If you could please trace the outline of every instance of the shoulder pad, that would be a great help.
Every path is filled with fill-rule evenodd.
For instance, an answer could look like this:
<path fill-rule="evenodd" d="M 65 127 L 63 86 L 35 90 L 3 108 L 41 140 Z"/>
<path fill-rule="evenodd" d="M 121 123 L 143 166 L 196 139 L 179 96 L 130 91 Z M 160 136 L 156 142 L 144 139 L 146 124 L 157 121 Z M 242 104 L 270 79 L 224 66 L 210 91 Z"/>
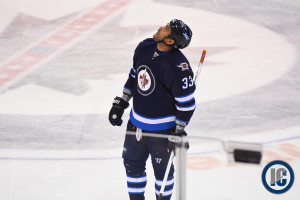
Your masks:
<path fill-rule="evenodd" d="M 139 46 L 146 46 L 150 45 L 155 44 L 155 42 L 153 38 L 148 38 L 146 39 L 141 42 L 140 42 Z"/>
<path fill-rule="evenodd" d="M 146 39 L 140 42 L 138 46 L 136 47 L 136 51 L 146 46 L 152 45 L 156 43 L 155 42 L 153 38 L 149 38 L 147 39 Z"/>

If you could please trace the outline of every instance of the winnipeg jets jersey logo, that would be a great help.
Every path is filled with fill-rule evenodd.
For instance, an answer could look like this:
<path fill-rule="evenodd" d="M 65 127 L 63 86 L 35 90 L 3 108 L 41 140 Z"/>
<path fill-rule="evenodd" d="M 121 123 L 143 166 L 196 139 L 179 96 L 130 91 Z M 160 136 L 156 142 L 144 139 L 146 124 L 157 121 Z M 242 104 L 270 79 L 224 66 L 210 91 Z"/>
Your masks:
<path fill-rule="evenodd" d="M 183 70 L 181 71 L 184 71 L 189 69 L 189 65 L 186 63 L 182 63 L 179 65 L 176 66 L 179 67 Z"/>
<path fill-rule="evenodd" d="M 148 84 L 150 80 L 149 78 L 147 80 L 147 76 L 148 77 L 150 76 L 149 75 L 146 71 L 145 69 L 142 73 L 143 74 L 139 76 L 139 80 L 140 86 L 142 89 L 145 89 Z"/>
<path fill-rule="evenodd" d="M 137 82 L 138 80 L 138 86 L 137 88 L 139 93 L 143 95 L 144 96 L 146 96 L 150 94 L 154 91 L 155 87 L 155 80 L 153 74 L 151 70 L 148 66 L 144 65 L 141 65 L 137 70 L 138 77 Z"/>

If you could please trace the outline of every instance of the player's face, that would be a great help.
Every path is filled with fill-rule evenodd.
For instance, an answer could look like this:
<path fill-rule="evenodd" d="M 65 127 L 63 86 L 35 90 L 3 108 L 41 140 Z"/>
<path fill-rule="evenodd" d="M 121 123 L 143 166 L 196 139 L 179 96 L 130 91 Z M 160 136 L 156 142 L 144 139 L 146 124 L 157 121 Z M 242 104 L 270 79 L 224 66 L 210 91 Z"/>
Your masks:
<path fill-rule="evenodd" d="M 171 29 L 169 23 L 168 24 L 159 28 L 157 32 L 153 35 L 153 37 L 155 41 L 159 41 L 168 36 L 171 34 Z"/>

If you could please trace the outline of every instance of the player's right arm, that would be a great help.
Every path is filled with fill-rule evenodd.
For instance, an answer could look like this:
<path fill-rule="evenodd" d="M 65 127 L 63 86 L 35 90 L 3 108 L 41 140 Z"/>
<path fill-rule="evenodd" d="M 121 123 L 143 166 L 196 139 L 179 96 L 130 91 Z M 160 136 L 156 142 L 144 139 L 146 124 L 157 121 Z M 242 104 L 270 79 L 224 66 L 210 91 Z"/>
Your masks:
<path fill-rule="evenodd" d="M 137 76 L 136 72 L 137 68 L 137 61 L 140 56 L 141 58 L 141 52 L 143 48 L 144 47 L 150 44 L 153 44 L 154 41 L 153 38 L 148 38 L 139 43 L 140 44 L 136 47 L 133 58 L 133 65 L 131 69 L 130 70 L 127 81 L 126 82 L 123 89 L 123 97 L 128 98 L 129 95 L 130 99 L 133 94 L 134 86 L 134 85 Z"/>

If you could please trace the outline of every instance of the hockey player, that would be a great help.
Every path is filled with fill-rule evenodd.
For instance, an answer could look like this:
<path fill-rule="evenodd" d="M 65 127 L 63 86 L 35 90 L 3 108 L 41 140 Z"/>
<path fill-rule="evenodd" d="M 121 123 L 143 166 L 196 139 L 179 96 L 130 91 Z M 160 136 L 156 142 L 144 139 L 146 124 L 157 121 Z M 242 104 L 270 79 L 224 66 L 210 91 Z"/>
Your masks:
<path fill-rule="evenodd" d="M 147 159 L 150 153 L 156 181 L 155 182 L 156 196 L 158 196 L 171 151 L 174 150 L 177 141 L 171 136 L 186 136 L 184 129 L 189 122 L 195 108 L 193 73 L 188 61 L 179 49 L 182 49 L 188 46 L 191 40 L 192 32 L 188 26 L 180 20 L 174 19 L 164 26 L 159 28 L 152 38 L 142 41 L 136 48 L 133 59 L 133 66 L 130 71 L 128 80 L 125 84 L 122 97 L 116 97 L 109 114 L 109 120 L 112 125 L 120 126 L 122 123 L 122 116 L 125 110 L 129 105 L 129 101 L 133 96 L 133 106 L 130 113 L 130 119 L 127 125 L 127 132 L 136 132 L 136 136 L 127 134 L 125 137 L 123 155 L 122 155 L 127 175 L 127 181 L 129 196 L 131 200 L 143 200 L 147 179 L 145 168 Z M 172 165 L 165 188 L 162 199 L 169 200 L 172 194 L 174 182 L 174 166 Z M 142 137 L 143 132 L 157 134 L 155 133 L 170 135 L 169 138 L 164 139 L 153 137 Z"/>

